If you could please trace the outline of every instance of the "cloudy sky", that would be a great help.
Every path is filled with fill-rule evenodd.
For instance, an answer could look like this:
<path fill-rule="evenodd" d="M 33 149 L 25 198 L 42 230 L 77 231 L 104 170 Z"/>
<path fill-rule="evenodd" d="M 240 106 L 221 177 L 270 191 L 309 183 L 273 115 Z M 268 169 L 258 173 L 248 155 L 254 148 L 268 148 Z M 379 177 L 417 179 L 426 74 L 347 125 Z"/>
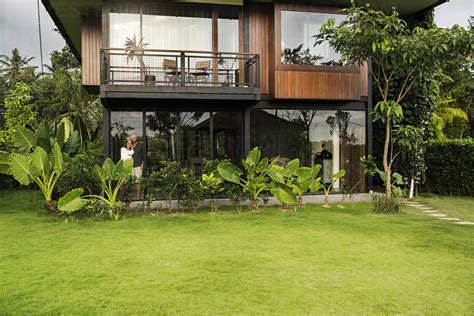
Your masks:
<path fill-rule="evenodd" d="M 0 0 L 0 54 L 6 54 L 10 55 L 12 48 L 18 48 L 22 54 L 36 58 L 31 62 L 37 66 L 40 64 L 37 9 L 37 0 Z M 455 24 L 467 26 L 469 16 L 474 16 L 474 0 L 452 0 L 436 8 L 435 14 L 436 22 L 440 27 L 449 27 Z M 49 63 L 49 56 L 51 52 L 62 48 L 65 43 L 61 36 L 57 33 L 53 31 L 55 27 L 53 22 L 40 2 L 42 35 L 43 41 L 43 54 L 45 63 Z"/>

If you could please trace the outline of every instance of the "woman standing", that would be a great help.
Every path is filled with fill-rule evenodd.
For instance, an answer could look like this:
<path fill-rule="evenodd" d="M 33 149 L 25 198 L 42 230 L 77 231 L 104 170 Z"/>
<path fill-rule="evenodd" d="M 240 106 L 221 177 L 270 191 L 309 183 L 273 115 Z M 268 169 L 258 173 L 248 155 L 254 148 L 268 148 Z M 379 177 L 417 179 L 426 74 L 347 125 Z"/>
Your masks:
<path fill-rule="evenodd" d="M 126 145 L 120 149 L 122 150 L 120 152 L 121 154 L 121 158 L 119 159 L 124 160 L 131 159 L 133 156 L 134 155 L 133 144 L 132 140 L 129 138 L 127 138 Z"/>

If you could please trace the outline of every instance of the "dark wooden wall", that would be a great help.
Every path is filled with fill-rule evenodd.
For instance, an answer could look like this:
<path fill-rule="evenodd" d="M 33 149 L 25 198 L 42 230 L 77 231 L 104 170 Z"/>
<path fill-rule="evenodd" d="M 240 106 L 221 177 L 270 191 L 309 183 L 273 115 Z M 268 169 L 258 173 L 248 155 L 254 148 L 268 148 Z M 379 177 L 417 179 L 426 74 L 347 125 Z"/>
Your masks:
<path fill-rule="evenodd" d="M 85 88 L 89 90 L 96 90 L 100 84 L 100 51 L 102 40 L 102 30 L 101 19 L 98 17 L 87 17 L 83 16 L 81 20 L 81 42 L 82 72 L 82 83 Z"/>

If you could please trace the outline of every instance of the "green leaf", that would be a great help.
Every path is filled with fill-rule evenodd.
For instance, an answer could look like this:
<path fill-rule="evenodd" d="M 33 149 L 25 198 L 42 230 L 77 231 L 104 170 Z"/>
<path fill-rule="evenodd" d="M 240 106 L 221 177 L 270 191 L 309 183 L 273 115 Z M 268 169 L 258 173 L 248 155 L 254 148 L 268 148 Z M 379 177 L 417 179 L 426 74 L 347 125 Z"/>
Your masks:
<path fill-rule="evenodd" d="M 51 155 L 51 162 L 53 165 L 53 170 L 57 172 L 61 172 L 63 167 L 63 159 L 61 149 L 58 143 L 56 141 L 53 146 L 53 147 Z"/>
<path fill-rule="evenodd" d="M 18 126 L 15 131 L 13 135 L 14 140 L 15 144 L 20 150 L 21 151 L 27 152 L 31 150 L 36 146 L 37 140 L 37 135 L 32 131 L 25 127 L 19 126 Z"/>
<path fill-rule="evenodd" d="M 61 123 L 57 125 L 57 128 L 55 137 L 57 142 L 61 145 L 65 142 L 65 124 L 61 122 Z"/>
<path fill-rule="evenodd" d="M 79 146 L 80 140 L 79 132 L 77 131 L 73 131 L 70 135 L 66 143 L 66 151 L 69 153 L 73 153 L 77 151 Z"/>
<path fill-rule="evenodd" d="M 257 164 L 260 160 L 261 153 L 258 147 L 254 147 L 249 153 L 247 156 L 246 160 L 245 158 L 246 163 L 250 166 L 253 166 Z"/>
<path fill-rule="evenodd" d="M 279 183 L 274 183 L 270 191 L 282 204 L 293 205 L 297 204 L 296 203 L 296 198 L 291 188 L 286 185 Z"/>
<path fill-rule="evenodd" d="M 84 190 L 81 188 L 77 188 L 72 190 L 71 190 L 58 200 L 58 209 L 63 212 L 68 214 L 79 210 L 85 206 L 89 200 L 85 199 L 80 196 L 82 195 Z"/>
<path fill-rule="evenodd" d="M 283 184 L 286 182 L 284 177 L 285 171 L 284 167 L 276 165 L 272 165 L 267 172 L 268 176 L 272 179 L 272 181 Z"/>
<path fill-rule="evenodd" d="M 31 157 L 31 163 L 34 171 L 36 175 L 41 175 L 44 177 L 50 173 L 50 164 L 48 155 L 44 149 L 38 146 L 35 150 Z"/>
<path fill-rule="evenodd" d="M 263 158 L 258 164 L 255 171 L 258 173 L 260 173 L 262 172 L 267 168 L 269 160 L 268 158 Z"/>
<path fill-rule="evenodd" d="M 234 183 L 239 184 L 240 182 L 240 177 L 243 173 L 241 169 L 229 162 L 221 162 L 217 167 L 218 172 L 221 177 L 225 180 Z"/>
<path fill-rule="evenodd" d="M 344 177 L 345 173 L 346 175 L 346 170 L 342 169 L 340 170 L 335 174 L 332 175 L 332 178 L 335 179 L 339 179 L 343 177 Z"/>
<path fill-rule="evenodd" d="M 313 181 L 313 183 L 312 181 L 309 187 L 310 192 L 314 192 L 318 191 L 323 188 L 323 184 L 320 183 L 320 178 L 318 178 Z"/>
<path fill-rule="evenodd" d="M 8 173 L 12 175 L 20 184 L 24 185 L 28 185 L 33 181 L 32 176 L 33 173 L 31 165 L 30 158 L 24 155 L 15 153 L 11 153 L 9 156 L 9 168 Z"/>
<path fill-rule="evenodd" d="M 302 167 L 297 170 L 296 175 L 298 176 L 297 181 L 301 183 L 306 181 L 315 175 L 312 168 L 306 167 Z"/>
<path fill-rule="evenodd" d="M 286 168 L 290 173 L 295 174 L 300 167 L 300 163 L 299 159 L 294 159 L 287 163 Z"/>
<path fill-rule="evenodd" d="M 123 161 L 123 165 L 122 169 L 121 174 L 124 179 L 125 183 L 127 183 L 130 179 L 132 175 L 133 165 L 133 159 L 128 159 Z"/>
<path fill-rule="evenodd" d="M 103 171 L 104 169 L 105 174 L 108 179 L 114 179 L 115 175 L 115 165 L 111 159 L 109 158 L 107 158 L 104 162 L 102 166 Z"/>
<path fill-rule="evenodd" d="M 0 173 L 3 174 L 9 174 L 9 156 L 10 154 L 6 152 L 0 151 Z"/>

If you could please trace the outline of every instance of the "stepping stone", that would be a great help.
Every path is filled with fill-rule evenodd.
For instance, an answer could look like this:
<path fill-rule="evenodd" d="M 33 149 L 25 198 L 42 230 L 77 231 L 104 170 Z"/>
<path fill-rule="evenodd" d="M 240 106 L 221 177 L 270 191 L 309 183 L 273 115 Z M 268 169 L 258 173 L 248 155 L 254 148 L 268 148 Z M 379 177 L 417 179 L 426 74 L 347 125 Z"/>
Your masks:
<path fill-rule="evenodd" d="M 419 207 L 419 209 L 426 210 L 434 210 L 432 209 L 434 208 L 430 207 L 422 206 L 424 207 Z"/>
<path fill-rule="evenodd" d="M 458 218 L 444 217 L 442 218 L 437 218 L 440 220 L 454 221 L 458 221 L 462 220 Z"/>
<path fill-rule="evenodd" d="M 429 216 L 438 217 L 447 217 L 447 215 L 445 214 L 435 213 L 437 214 L 428 214 Z"/>
<path fill-rule="evenodd" d="M 422 211 L 422 213 L 437 213 L 440 211 L 432 210 L 426 210 Z"/>
<path fill-rule="evenodd" d="M 453 224 L 464 225 L 474 225 L 474 222 L 469 222 L 465 221 L 467 222 L 456 222 Z"/>

